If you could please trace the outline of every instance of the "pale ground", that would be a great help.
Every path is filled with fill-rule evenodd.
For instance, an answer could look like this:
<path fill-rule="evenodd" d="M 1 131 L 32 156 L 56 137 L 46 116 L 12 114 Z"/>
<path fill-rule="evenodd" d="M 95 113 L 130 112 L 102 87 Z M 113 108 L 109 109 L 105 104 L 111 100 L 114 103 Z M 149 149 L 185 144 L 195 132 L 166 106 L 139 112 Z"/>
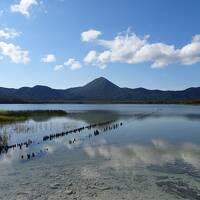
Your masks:
<path fill-rule="evenodd" d="M 114 169 L 107 165 L 107 160 L 100 158 L 91 159 L 82 151 L 81 147 L 77 149 L 65 151 L 62 152 L 58 151 L 40 158 L 24 163 L 16 163 L 1 165 L 0 168 L 1 171 L 0 176 L 0 200 L 37 200 L 78 199 L 82 200 L 119 199 L 135 200 L 152 199 L 164 200 L 175 199 L 182 199 L 179 197 L 165 192 L 155 184 L 157 177 L 167 176 L 165 173 L 158 173 L 145 169 L 130 168 L 124 169 Z M 177 179 L 178 176 L 170 176 L 168 173 L 168 179 Z"/>

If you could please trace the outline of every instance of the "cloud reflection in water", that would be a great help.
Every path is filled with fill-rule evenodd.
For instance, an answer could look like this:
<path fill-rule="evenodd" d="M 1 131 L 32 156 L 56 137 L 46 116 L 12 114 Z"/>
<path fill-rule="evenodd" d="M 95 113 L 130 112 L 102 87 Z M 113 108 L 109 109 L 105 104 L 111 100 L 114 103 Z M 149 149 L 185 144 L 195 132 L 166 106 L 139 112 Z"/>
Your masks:
<path fill-rule="evenodd" d="M 169 163 L 174 163 L 178 160 L 181 160 L 186 163 L 191 165 L 196 168 L 200 169 L 200 146 L 195 144 L 190 143 L 178 144 L 170 144 L 163 140 L 153 139 L 151 143 L 147 145 L 137 144 L 131 144 L 123 146 L 107 145 L 100 145 L 96 147 L 91 146 L 87 146 L 83 149 L 89 157 L 94 158 L 98 156 L 105 158 L 108 162 L 107 164 L 111 167 L 117 168 L 130 167 L 143 166 L 158 165 L 160 166 Z"/>

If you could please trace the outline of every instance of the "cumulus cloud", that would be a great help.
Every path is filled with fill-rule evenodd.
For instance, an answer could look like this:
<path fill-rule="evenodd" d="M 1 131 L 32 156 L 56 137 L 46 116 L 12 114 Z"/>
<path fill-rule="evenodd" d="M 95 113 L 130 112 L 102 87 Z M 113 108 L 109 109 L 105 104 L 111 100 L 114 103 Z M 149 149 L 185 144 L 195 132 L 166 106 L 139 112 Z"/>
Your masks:
<path fill-rule="evenodd" d="M 169 45 L 161 42 L 159 43 L 153 43 L 149 42 L 149 35 L 143 36 L 145 37 L 140 37 L 133 33 L 129 31 L 117 35 L 114 39 L 110 40 L 103 40 L 98 39 L 96 43 L 99 46 L 105 49 L 101 52 L 91 51 L 85 56 L 84 61 L 87 64 L 95 65 L 104 68 L 109 63 L 113 63 L 118 62 L 130 64 L 147 63 L 147 62 L 151 63 L 151 68 L 161 68 L 166 66 L 170 64 L 174 64 L 191 65 L 200 62 L 200 35 L 193 36 L 192 41 L 188 44 L 180 48 L 176 48 L 175 45 Z M 91 42 L 93 40 L 87 40 Z"/>
<path fill-rule="evenodd" d="M 62 65 L 56 65 L 54 68 L 55 71 L 60 71 L 64 69 L 64 66 Z"/>
<path fill-rule="evenodd" d="M 71 70 L 76 70 L 81 68 L 82 67 L 81 63 L 73 58 L 69 58 L 64 64 L 65 66 L 69 66 Z"/>
<path fill-rule="evenodd" d="M 38 0 L 20 0 L 19 4 L 10 5 L 12 6 L 10 7 L 12 12 L 19 12 L 23 15 L 29 17 L 30 15 L 29 10 L 31 6 L 38 5 Z"/>
<path fill-rule="evenodd" d="M 99 31 L 92 29 L 89 30 L 81 33 L 81 37 L 82 41 L 86 42 L 90 42 L 98 38 L 102 33 Z"/>
<path fill-rule="evenodd" d="M 105 61 L 107 60 L 107 62 L 110 55 L 110 53 L 106 51 L 99 55 L 95 50 L 93 50 L 91 51 L 87 54 L 83 60 L 86 65 L 90 65 L 97 66 L 103 69 L 104 68 L 106 67 Z"/>
<path fill-rule="evenodd" d="M 43 61 L 41 62 L 47 63 L 51 63 L 56 61 L 56 56 L 53 54 L 49 54 L 45 56 L 41 59 Z"/>
<path fill-rule="evenodd" d="M 93 50 L 89 52 L 84 59 L 84 62 L 87 64 L 93 63 L 98 59 L 97 52 Z"/>
<path fill-rule="evenodd" d="M 0 32 L 0 38 L 5 39 L 10 39 L 20 36 L 21 33 L 16 31 L 16 30 L 8 28 L 4 28 L 6 29 L 1 29 Z"/>
<path fill-rule="evenodd" d="M 77 60 L 73 58 L 69 58 L 66 62 L 63 63 L 65 64 L 57 65 L 54 67 L 55 72 L 56 71 L 60 71 L 65 69 L 65 67 L 68 67 L 72 70 L 76 70 L 81 68 L 82 67 L 81 63 Z"/>
<path fill-rule="evenodd" d="M 21 47 L 15 45 L 11 43 L 1 42 L 0 43 L 0 51 L 2 55 L 7 56 L 13 61 L 11 62 L 18 63 L 23 63 L 25 64 L 29 62 L 30 60 L 29 56 L 29 52 L 26 50 L 22 50 Z"/>

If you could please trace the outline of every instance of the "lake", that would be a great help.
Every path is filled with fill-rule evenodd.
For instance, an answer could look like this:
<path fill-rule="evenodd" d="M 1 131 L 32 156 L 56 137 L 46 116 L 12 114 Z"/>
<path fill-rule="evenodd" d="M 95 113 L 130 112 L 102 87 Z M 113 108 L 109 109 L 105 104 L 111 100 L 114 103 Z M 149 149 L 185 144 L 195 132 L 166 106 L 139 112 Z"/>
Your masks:
<path fill-rule="evenodd" d="M 63 110 L 68 112 L 67 116 L 54 117 L 48 116 L 38 116 L 32 119 L 9 124 L 0 124 L 0 135 L 6 135 L 8 146 L 27 142 L 29 145 L 9 149 L 8 152 L 0 154 L 0 200 L 32 199 L 36 200 L 50 199 L 79 199 L 83 200 L 94 199 L 136 199 L 140 200 L 147 199 L 167 200 L 172 199 L 200 199 L 200 106 L 184 105 L 137 105 L 95 104 L 91 105 L 85 104 L 14 104 L 10 105 L 2 104 L 0 110 Z"/>

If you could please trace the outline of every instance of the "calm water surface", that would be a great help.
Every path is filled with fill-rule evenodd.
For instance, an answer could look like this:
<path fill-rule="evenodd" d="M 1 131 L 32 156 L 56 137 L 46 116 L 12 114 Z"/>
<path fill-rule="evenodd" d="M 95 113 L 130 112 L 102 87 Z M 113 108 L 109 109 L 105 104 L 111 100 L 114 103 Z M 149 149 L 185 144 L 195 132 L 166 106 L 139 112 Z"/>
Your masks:
<path fill-rule="evenodd" d="M 0 155 L 0 199 L 114 199 L 200 199 L 200 106 L 176 105 L 77 105 L 63 104 L 15 105 L 0 105 L 0 110 L 16 110 L 61 109 L 69 112 L 66 117 L 38 117 L 22 122 L 0 126 L 0 134 L 8 137 L 8 145 L 25 142 L 31 140 L 32 144 L 27 147 L 18 148 L 9 150 L 7 154 Z M 111 122 L 105 125 L 99 125 L 91 129 L 85 129 L 78 133 L 68 134 L 51 140 L 43 141 L 43 137 L 47 135 L 64 132 L 92 124 L 103 123 L 104 122 Z M 33 155 L 34 152 L 34 156 L 29 160 L 26 159 L 27 154 Z M 99 134 L 95 136 L 93 132 L 98 130 Z"/>

